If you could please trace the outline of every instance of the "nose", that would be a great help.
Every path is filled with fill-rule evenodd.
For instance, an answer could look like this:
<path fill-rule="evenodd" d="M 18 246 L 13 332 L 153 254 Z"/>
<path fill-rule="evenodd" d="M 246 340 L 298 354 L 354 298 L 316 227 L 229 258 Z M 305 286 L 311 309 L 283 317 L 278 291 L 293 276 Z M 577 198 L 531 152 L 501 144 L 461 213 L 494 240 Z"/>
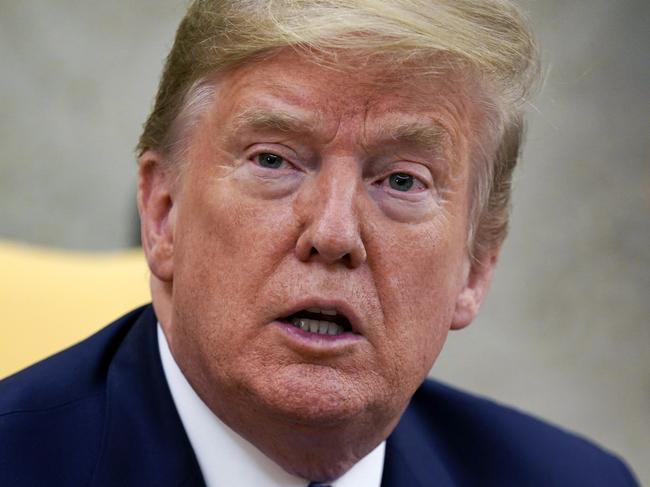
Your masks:
<path fill-rule="evenodd" d="M 305 186 L 296 200 L 296 212 L 302 216 L 303 226 L 296 244 L 296 255 L 302 262 L 319 261 L 328 264 L 341 263 L 350 268 L 356 268 L 366 261 L 367 256 L 365 247 L 360 234 L 358 209 L 355 204 L 357 197 L 359 182 L 359 177 L 350 170 L 332 171 L 319 174 L 313 184 Z"/>

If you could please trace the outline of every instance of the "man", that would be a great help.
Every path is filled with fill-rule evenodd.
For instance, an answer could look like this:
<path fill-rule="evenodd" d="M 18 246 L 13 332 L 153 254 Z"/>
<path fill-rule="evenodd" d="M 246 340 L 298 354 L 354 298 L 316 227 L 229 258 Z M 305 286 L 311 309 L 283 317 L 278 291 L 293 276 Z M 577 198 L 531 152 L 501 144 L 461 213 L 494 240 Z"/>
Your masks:
<path fill-rule="evenodd" d="M 336 485 L 635 485 L 632 475 L 619 460 L 588 443 L 514 411 L 425 380 L 449 330 L 469 325 L 485 297 L 507 226 L 510 178 L 518 156 L 522 127 L 520 109 L 535 78 L 536 60 L 530 35 L 513 5 L 503 1 L 331 1 L 326 2 L 194 1 L 181 25 L 139 146 L 139 201 L 143 246 L 151 272 L 152 306 L 134 311 L 81 344 L 6 380 L 0 387 L 1 485 L 307 485 L 311 480 Z"/>

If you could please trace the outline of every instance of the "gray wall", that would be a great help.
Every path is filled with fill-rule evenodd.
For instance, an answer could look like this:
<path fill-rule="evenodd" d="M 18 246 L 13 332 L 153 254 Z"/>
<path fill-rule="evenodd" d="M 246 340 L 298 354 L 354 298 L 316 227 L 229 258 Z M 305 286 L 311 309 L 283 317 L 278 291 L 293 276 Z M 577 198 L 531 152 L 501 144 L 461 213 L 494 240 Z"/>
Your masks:
<path fill-rule="evenodd" d="M 531 112 L 531 122 L 524 162 L 517 175 L 512 230 L 487 304 L 480 319 L 467 330 L 454 333 L 432 373 L 437 377 L 528 410 L 590 437 L 625 456 L 644 483 L 650 484 L 650 244 L 650 190 L 648 133 L 650 126 L 650 3 L 646 0 L 522 0 L 542 41 L 548 79 Z M 135 164 L 132 150 L 153 98 L 162 63 L 184 4 L 167 0 L 98 2 L 29 0 L 20 2 L 0 1 L 0 141 L 0 237 L 75 249 L 110 249 L 131 245 L 134 231 Z"/>

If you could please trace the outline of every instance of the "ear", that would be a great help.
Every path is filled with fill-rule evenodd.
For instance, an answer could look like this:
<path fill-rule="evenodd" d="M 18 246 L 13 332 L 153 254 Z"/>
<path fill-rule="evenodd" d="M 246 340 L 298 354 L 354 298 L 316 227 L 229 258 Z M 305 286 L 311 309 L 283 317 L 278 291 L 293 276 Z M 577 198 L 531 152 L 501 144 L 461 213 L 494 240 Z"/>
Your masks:
<path fill-rule="evenodd" d="M 463 328 L 470 324 L 476 316 L 488 292 L 492 276 L 498 257 L 498 252 L 495 251 L 481 259 L 476 259 L 470 263 L 465 284 L 457 298 L 455 309 L 451 325 L 451 330 L 458 330 Z"/>
<path fill-rule="evenodd" d="M 138 192 L 137 199 L 141 225 L 141 235 L 144 252 L 150 269 L 153 275 L 163 282 L 171 282 L 173 275 L 173 254 L 175 211 L 175 194 L 176 172 L 169 169 L 162 155 L 155 151 L 149 150 L 142 154 L 139 160 Z"/>

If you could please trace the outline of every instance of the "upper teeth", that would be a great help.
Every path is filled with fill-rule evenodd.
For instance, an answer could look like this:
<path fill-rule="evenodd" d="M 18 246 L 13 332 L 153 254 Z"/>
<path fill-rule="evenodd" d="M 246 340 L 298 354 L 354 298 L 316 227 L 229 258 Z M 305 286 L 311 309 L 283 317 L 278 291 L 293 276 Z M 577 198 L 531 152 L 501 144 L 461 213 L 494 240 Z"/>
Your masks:
<path fill-rule="evenodd" d="M 328 321 L 314 320 L 306 318 L 296 318 L 291 321 L 293 325 L 306 331 L 323 335 L 339 335 L 345 331 L 343 327 L 333 322 Z"/>
<path fill-rule="evenodd" d="M 313 308 L 308 308 L 307 311 L 312 313 L 316 313 L 333 316 L 337 314 L 336 310 L 327 309 Z"/>

